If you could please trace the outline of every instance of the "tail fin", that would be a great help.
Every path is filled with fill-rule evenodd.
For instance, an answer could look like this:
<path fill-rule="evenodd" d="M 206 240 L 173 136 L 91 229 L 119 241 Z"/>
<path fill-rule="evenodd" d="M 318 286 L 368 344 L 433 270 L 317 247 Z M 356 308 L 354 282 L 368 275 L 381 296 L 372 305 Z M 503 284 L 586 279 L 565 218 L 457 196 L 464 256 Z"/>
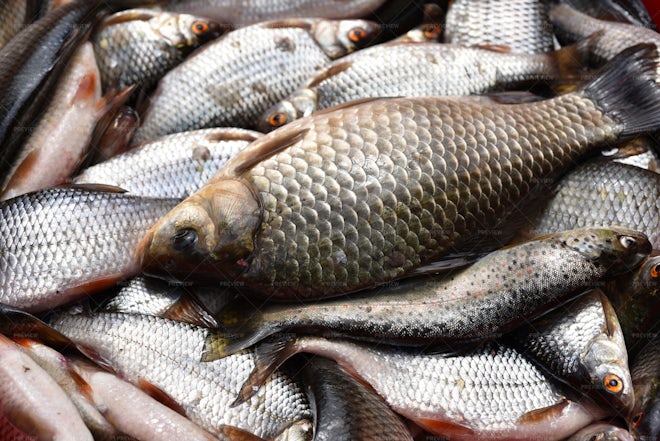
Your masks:
<path fill-rule="evenodd" d="M 636 134 L 660 129 L 660 83 L 656 83 L 658 63 L 658 50 L 655 44 L 640 44 L 622 51 L 598 72 L 596 77 L 588 83 L 581 89 L 581 93 L 595 102 L 600 109 L 608 116 L 622 125 L 621 137 L 628 137 Z"/>
<path fill-rule="evenodd" d="M 298 344 L 296 336 L 292 334 L 282 334 L 256 347 L 254 354 L 255 367 L 241 388 L 237 397 L 231 406 L 233 407 L 242 404 L 252 397 L 266 381 L 271 374 L 288 359 L 302 350 L 301 346 Z"/>

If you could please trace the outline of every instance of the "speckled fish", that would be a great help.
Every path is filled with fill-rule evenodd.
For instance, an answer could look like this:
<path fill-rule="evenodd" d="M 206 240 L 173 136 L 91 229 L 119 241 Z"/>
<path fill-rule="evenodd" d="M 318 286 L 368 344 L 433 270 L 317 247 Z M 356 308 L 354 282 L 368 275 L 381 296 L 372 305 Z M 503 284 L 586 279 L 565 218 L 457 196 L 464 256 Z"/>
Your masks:
<path fill-rule="evenodd" d="M 514 223 L 502 221 L 547 187 L 543 184 L 601 144 L 660 124 L 660 89 L 649 80 L 655 69 L 655 48 L 643 45 L 625 53 L 581 90 L 541 102 L 505 105 L 455 97 L 380 99 L 318 113 L 285 126 L 258 139 L 225 164 L 212 180 L 164 217 L 148 232 L 139 247 L 144 272 L 163 277 L 212 277 L 240 282 L 278 298 L 332 296 L 404 277 L 453 253 L 497 248 L 497 238 L 506 243 Z M 491 242 L 488 246 L 478 244 L 480 240 Z"/>
<path fill-rule="evenodd" d="M 191 13 L 200 15 L 239 26 L 243 26 L 267 20 L 283 19 L 297 17 L 318 17 L 330 19 L 357 18 L 364 16 L 376 10 L 386 0 L 271 0 L 267 1 L 259 0 L 172 0 L 163 8 L 167 10 Z"/>
<path fill-rule="evenodd" d="M 24 27 L 32 22 L 39 14 L 41 0 L 7 0 L 0 3 L 0 22 L 4 23 L 0 30 L 0 49 L 6 44 Z"/>
<path fill-rule="evenodd" d="M 104 90 L 115 88 L 123 88 L 137 83 L 145 90 L 151 89 L 165 73 L 183 61 L 192 50 L 220 35 L 222 31 L 220 24 L 207 19 L 186 14 L 177 14 L 144 9 L 133 9 L 119 12 L 104 19 L 98 26 L 93 37 L 94 47 L 101 73 Z"/>
<path fill-rule="evenodd" d="M 595 160 L 580 166 L 563 177 L 554 189 L 548 191 L 554 195 L 533 216 L 529 216 L 531 225 L 528 234 L 531 236 L 590 226 L 619 225 L 645 233 L 655 248 L 660 248 L 660 175 L 637 167 L 612 161 Z"/>
<path fill-rule="evenodd" d="M 93 396 L 96 406 L 104 410 L 105 417 L 119 430 L 126 435 L 144 441 L 176 440 L 183 439 L 191 441 L 211 441 L 217 439 L 180 414 L 160 403 L 133 385 L 115 376 L 81 360 L 75 360 L 72 364 L 74 369 L 87 383 Z"/>
<path fill-rule="evenodd" d="M 55 88 L 52 101 L 30 137 L 22 147 L 14 167 L 3 181 L 4 185 L 0 194 L 0 200 L 5 200 L 19 195 L 64 183 L 78 168 L 85 156 L 97 120 L 105 109 L 105 101 L 101 99 L 101 86 L 99 73 L 91 43 L 84 43 L 72 57 L 68 68 L 62 73 L 62 77 Z"/>
<path fill-rule="evenodd" d="M 653 254 L 633 273 L 621 276 L 606 286 L 606 292 L 611 300 L 620 322 L 627 345 L 629 356 L 633 360 L 647 342 L 649 337 L 657 327 L 657 319 L 660 314 L 660 255 Z"/>
<path fill-rule="evenodd" d="M 518 0 L 503 2 L 496 0 L 453 0 L 446 16 L 445 42 L 450 43 L 472 45 L 500 45 L 508 47 L 512 52 L 533 54 L 548 51 L 554 48 L 552 31 L 548 15 L 548 7 L 544 1 L 534 0 Z"/>
<path fill-rule="evenodd" d="M 312 353 L 330 358 L 371 386 L 388 404 L 393 410 L 432 433 L 458 440 L 488 439 L 495 440 L 527 440 L 531 439 L 560 440 L 607 413 L 590 403 L 570 401 L 549 379 L 521 354 L 510 347 L 492 344 L 455 356 L 412 352 L 399 348 L 370 346 L 339 340 L 330 340 L 317 337 L 285 338 L 259 346 L 256 351 L 256 368 L 242 388 L 241 399 L 253 394 L 259 384 L 277 365 L 298 352 Z"/>
<path fill-rule="evenodd" d="M 258 118 L 266 109 L 291 93 L 317 70 L 325 66 L 332 60 L 370 43 L 381 29 L 375 23 L 359 20 L 330 21 L 315 19 L 292 19 L 283 21 L 273 21 L 242 28 L 229 33 L 209 44 L 164 76 L 152 97 L 141 126 L 134 135 L 133 143 L 140 143 L 166 134 L 209 127 L 253 127 Z"/>
<path fill-rule="evenodd" d="M 635 404 L 627 420 L 630 432 L 640 441 L 654 441 L 660 437 L 660 339 L 657 333 L 639 354 L 632 364 L 632 376 L 635 393 Z"/>
<path fill-rule="evenodd" d="M 305 86 L 265 112 L 259 120 L 258 130 L 266 132 L 299 118 L 310 115 L 315 111 L 357 100 L 368 98 L 404 96 L 408 97 L 462 95 L 480 94 L 497 89 L 516 88 L 526 83 L 560 79 L 587 62 L 589 40 L 577 46 L 546 54 L 512 54 L 457 45 L 426 43 L 389 43 L 368 48 L 337 60 L 308 80 Z"/>
<path fill-rule="evenodd" d="M 525 319 L 530 319 L 561 301 L 576 295 L 610 277 L 635 267 L 649 254 L 652 248 L 644 236 L 632 231 L 620 229 L 586 229 L 553 235 L 494 252 L 457 274 L 443 279 L 411 279 L 393 287 L 330 301 L 299 305 L 258 305 L 252 314 L 242 301 L 224 310 L 219 314 L 219 323 L 228 336 L 209 343 L 209 352 L 223 355 L 250 346 L 265 337 L 288 328 L 311 330 L 382 342 L 413 343 L 483 339 L 511 329 Z M 230 342 L 223 350 L 226 339 Z"/>
<path fill-rule="evenodd" d="M 0 334 L 0 408 L 9 421 L 26 434 L 45 440 L 80 441 L 87 440 L 92 441 L 93 437 L 80 417 L 77 410 L 60 387 L 40 366 L 24 353 L 11 340 Z"/>
<path fill-rule="evenodd" d="M 565 441 L 634 441 L 634 439 L 628 431 L 622 428 L 606 423 L 595 423 L 585 427 L 574 434 Z"/>
<path fill-rule="evenodd" d="M 595 290 L 567 304 L 559 306 L 555 311 L 514 332 L 515 347 L 522 353 L 534 360 L 552 375 L 574 386 L 577 391 L 591 396 L 604 407 L 609 406 L 624 418 L 634 403 L 633 387 L 628 364 L 628 357 L 623 335 L 615 312 L 606 296 L 599 290 Z"/>
<path fill-rule="evenodd" d="M 647 28 L 625 23 L 620 23 L 595 19 L 566 5 L 559 4 L 553 7 L 550 12 L 550 17 L 557 30 L 558 34 L 569 41 L 574 41 L 598 32 L 602 33 L 595 42 L 593 49 L 593 55 L 601 62 L 610 59 L 624 49 L 640 43 L 652 43 L 660 48 L 660 33 Z M 657 72 L 656 81 L 660 81 L 660 67 Z"/>
<path fill-rule="evenodd" d="M 212 331 L 179 322 L 148 316 L 108 313 L 89 316 L 65 314 L 54 315 L 50 324 L 78 344 L 94 349 L 100 358 L 123 378 L 135 384 L 141 383 L 162 391 L 181 407 L 187 417 L 204 429 L 223 439 L 233 439 L 224 434 L 233 427 L 267 439 L 311 439 L 311 414 L 308 402 L 299 387 L 287 376 L 280 372 L 275 373 L 256 396 L 241 405 L 231 407 L 243 382 L 254 367 L 254 355 L 250 352 L 245 352 L 217 361 L 205 363 L 199 361 L 206 336 Z"/>
<path fill-rule="evenodd" d="M 399 416 L 397 416 L 377 394 L 358 381 L 333 361 L 320 357 L 315 357 L 307 361 L 302 369 L 301 378 L 307 389 L 315 416 L 314 441 L 367 441 L 371 440 L 394 441 L 413 441 L 410 432 Z"/>
<path fill-rule="evenodd" d="M 221 128 L 214 128 L 169 135 L 137 147 L 123 154 L 85 170 L 72 181 L 76 183 L 100 183 L 118 186 L 132 193 L 144 196 L 182 198 L 188 197 L 204 185 L 230 158 L 259 137 L 260 133 L 241 129 Z"/>
<path fill-rule="evenodd" d="M 31 311 L 42 311 L 103 288 L 137 273 L 139 264 L 134 251 L 138 241 L 153 224 L 177 203 L 179 199 L 148 198 L 126 195 L 116 191 L 100 191 L 84 188 L 54 188 L 17 197 L 0 203 L 0 302 Z"/>

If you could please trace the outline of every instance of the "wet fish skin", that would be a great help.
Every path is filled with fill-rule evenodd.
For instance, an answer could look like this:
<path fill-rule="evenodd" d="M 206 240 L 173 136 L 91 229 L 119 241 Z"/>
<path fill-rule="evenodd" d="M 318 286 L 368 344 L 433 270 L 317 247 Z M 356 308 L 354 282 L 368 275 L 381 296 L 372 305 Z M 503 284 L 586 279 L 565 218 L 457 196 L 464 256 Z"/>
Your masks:
<path fill-rule="evenodd" d="M 318 337 L 286 337 L 258 346 L 256 350 L 256 368 L 242 388 L 241 399 L 249 396 L 273 368 L 296 353 L 305 352 L 330 358 L 371 386 L 388 404 L 393 410 L 431 433 L 459 440 L 474 439 L 513 440 L 536 439 L 559 440 L 607 413 L 587 402 L 568 401 L 559 389 L 530 362 L 518 352 L 504 345 L 491 344 L 455 356 L 444 354 L 427 354 L 386 346 L 370 346 L 343 340 L 331 340 Z"/>
<path fill-rule="evenodd" d="M 545 194 L 547 182 L 603 142 L 613 141 L 634 128 L 619 112 L 614 120 L 590 96 L 595 93 L 606 100 L 609 79 L 621 85 L 619 68 L 635 70 L 634 79 L 649 78 L 656 67 L 651 57 L 656 52 L 650 46 L 643 50 L 644 56 L 631 63 L 630 56 L 642 56 L 641 46 L 624 54 L 582 91 L 535 103 L 500 105 L 459 97 L 380 99 L 314 114 L 265 135 L 235 156 L 198 192 L 184 201 L 156 224 L 139 245 L 143 271 L 156 277 L 188 277 L 193 272 L 198 276 L 244 282 L 247 286 L 278 298 L 333 296 L 366 288 L 410 274 L 448 254 L 475 249 L 466 242 L 475 241 L 474 231 L 500 232 L 504 242 L 513 226 L 498 223 L 539 193 Z M 650 96 L 659 95 L 654 83 L 645 81 Z M 637 113 L 642 97 L 632 105 Z M 642 76 L 634 67 L 645 66 Z"/>
<path fill-rule="evenodd" d="M 574 296 L 610 277 L 639 265 L 652 249 L 643 235 L 624 229 L 584 229 L 552 235 L 494 252 L 454 275 L 443 278 L 410 279 L 391 288 L 382 288 L 345 298 L 307 304 L 259 304 L 252 314 L 242 301 L 221 311 L 218 318 L 224 334 L 216 341 L 209 341 L 209 350 L 218 355 L 225 355 L 250 346 L 267 336 L 286 329 L 300 329 L 374 341 L 417 345 L 440 341 L 449 342 L 484 339 L 511 329 L 523 320 L 531 319 L 561 301 Z M 588 366 L 596 370 L 602 366 Z M 622 369 L 616 369 L 622 377 Z"/>
<path fill-rule="evenodd" d="M 660 248 L 660 178 L 658 174 L 629 165 L 611 161 L 595 160 L 579 166 L 564 176 L 557 185 L 550 200 L 545 204 L 531 217 L 528 235 L 533 236 L 589 226 L 599 226 L 618 225 L 645 233 L 655 248 Z"/>
<path fill-rule="evenodd" d="M 253 131 L 229 128 L 213 128 L 168 135 L 136 147 L 125 153 L 84 170 L 72 181 L 76 183 L 100 183 L 118 186 L 133 194 L 156 197 L 186 198 L 203 186 L 221 167 L 230 158 L 251 142 L 257 139 L 261 134 Z"/>
<path fill-rule="evenodd" d="M 603 422 L 601 423 L 596 423 L 589 425 L 575 433 L 565 441 L 634 441 L 634 439 L 628 431 L 622 428 Z"/>
<path fill-rule="evenodd" d="M 272 0 L 268 1 L 256 0 L 174 0 L 163 6 L 165 10 L 192 13 L 233 24 L 238 27 L 268 20 L 283 19 L 295 17 L 305 18 L 310 17 L 317 17 L 329 19 L 343 19 L 358 18 L 376 10 L 385 0 L 326 0 L 322 1 L 306 0 Z"/>
<path fill-rule="evenodd" d="M 590 292 L 567 304 L 559 306 L 556 310 L 536 320 L 529 325 L 513 332 L 514 346 L 522 353 L 534 360 L 552 375 L 575 386 L 579 392 L 591 396 L 604 407 L 609 406 L 622 416 L 627 415 L 634 402 L 633 388 L 628 363 L 628 357 L 623 335 L 615 312 L 606 296 L 598 289 Z"/>
<path fill-rule="evenodd" d="M 91 43 L 84 43 L 73 55 L 67 68 L 55 88 L 53 99 L 34 132 L 22 147 L 14 168 L 10 171 L 0 194 L 0 200 L 7 200 L 22 194 L 62 184 L 75 172 L 85 156 L 94 127 L 104 108 L 105 102 L 101 101 L 101 89 L 100 76 Z"/>
<path fill-rule="evenodd" d="M 635 393 L 635 404 L 627 419 L 629 429 L 634 438 L 643 441 L 657 440 L 660 435 L 660 340 L 657 331 L 644 348 L 640 351 L 632 365 L 632 376 Z"/>
<path fill-rule="evenodd" d="M 245 352 L 216 362 L 206 363 L 200 362 L 205 337 L 211 331 L 188 324 L 154 317 L 129 314 L 101 313 L 88 316 L 63 313 L 52 317 L 50 324 L 78 344 L 93 348 L 101 359 L 126 380 L 135 384 L 139 381 L 152 385 L 166 393 L 184 410 L 187 417 L 204 429 L 217 436 L 222 435 L 226 426 L 232 426 L 264 438 L 273 439 L 285 431 L 296 432 L 304 439 L 310 439 L 311 433 L 305 435 L 311 428 L 309 404 L 298 386 L 287 376 L 280 372 L 270 378 L 264 389 L 253 400 L 235 407 L 229 407 L 235 399 L 241 384 L 247 377 L 254 366 L 252 352 Z"/>
<path fill-rule="evenodd" d="M 257 126 L 259 131 L 268 132 L 286 123 L 311 114 L 315 111 L 362 99 L 384 97 L 454 96 L 480 94 L 497 89 L 513 88 L 526 82 L 559 79 L 563 77 L 576 65 L 585 65 L 590 42 L 586 40 L 580 44 L 560 52 L 541 54 L 526 54 L 504 53 L 484 48 L 450 44 L 395 42 L 370 47 L 335 61 L 308 80 L 306 86 L 296 91 L 286 99 L 267 110 L 261 117 Z M 411 59 L 420 60 L 410 64 Z"/>
<path fill-rule="evenodd" d="M 11 340 L 0 334 L 0 400 L 4 415 L 20 430 L 39 439 L 52 439 L 78 441 L 88 440 L 92 441 L 93 437 L 80 417 L 77 410 L 60 387 L 41 367 L 25 354 Z M 44 402 L 49 404 L 44 407 Z"/>
<path fill-rule="evenodd" d="M 262 23 L 235 30 L 207 45 L 163 77 L 152 97 L 141 126 L 133 136 L 133 143 L 141 143 L 165 134 L 210 127 L 252 127 L 261 113 L 297 88 L 319 68 L 326 65 L 332 60 L 370 43 L 378 33 L 380 28 L 376 23 L 359 20 L 332 21 L 313 19 L 297 19 Z"/>
<path fill-rule="evenodd" d="M 445 42 L 470 45 L 491 44 L 508 46 L 512 52 L 525 53 L 539 53 L 548 51 L 554 48 L 552 31 L 548 14 L 548 7 L 545 2 L 534 0 L 517 0 L 508 2 L 504 4 L 495 0 L 478 1 L 466 0 L 454 0 L 451 5 L 446 15 Z"/>
<path fill-rule="evenodd" d="M 358 381 L 333 361 L 320 357 L 314 357 L 306 362 L 302 372 L 302 378 L 315 409 L 315 420 L 314 441 L 347 440 L 363 441 L 372 440 L 395 441 L 413 441 L 410 432 L 401 420 L 378 395 Z"/>
<path fill-rule="evenodd" d="M 0 22 L 4 23 L 0 31 L 0 48 L 7 44 L 22 28 L 32 22 L 38 16 L 40 0 L 8 0 L 0 4 Z"/>
<path fill-rule="evenodd" d="M 139 262 L 134 259 L 137 242 L 157 220 L 178 203 L 178 199 L 142 198 L 114 191 L 100 191 L 88 188 L 54 188 L 17 197 L 0 204 L 0 302 L 32 312 L 43 311 L 107 286 L 137 273 Z"/>
<path fill-rule="evenodd" d="M 219 36 L 223 32 L 220 24 L 207 19 L 187 14 L 177 14 L 146 9 L 134 9 L 119 12 L 105 18 L 99 25 L 93 37 L 94 48 L 99 64 L 104 90 L 124 88 L 138 83 L 143 90 L 150 90 L 166 72 L 180 63 L 195 48 Z"/>

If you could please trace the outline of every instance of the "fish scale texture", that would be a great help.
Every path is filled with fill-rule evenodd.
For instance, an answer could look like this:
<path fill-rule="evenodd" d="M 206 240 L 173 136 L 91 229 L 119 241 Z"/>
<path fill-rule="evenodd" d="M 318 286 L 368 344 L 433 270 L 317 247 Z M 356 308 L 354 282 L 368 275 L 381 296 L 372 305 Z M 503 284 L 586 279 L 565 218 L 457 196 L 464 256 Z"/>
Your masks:
<path fill-rule="evenodd" d="M 475 1 L 471 0 L 456 0 L 451 5 L 446 17 L 445 42 L 472 45 L 484 45 L 492 44 L 509 46 L 512 52 L 527 53 L 539 53 L 552 50 L 554 46 L 553 40 L 552 27 L 547 25 L 549 21 L 546 3 L 533 0 L 516 0 L 504 2 L 496 0 Z"/>
<path fill-rule="evenodd" d="M 256 252 L 244 277 L 256 282 L 279 287 L 309 289 L 320 286 L 341 292 L 396 278 L 453 251 L 469 251 L 462 243 L 479 231 L 490 231 L 528 195 L 564 167 L 571 166 L 597 142 L 614 139 L 621 127 L 601 114 L 590 100 L 574 95 L 566 95 L 556 100 L 519 106 L 489 106 L 463 100 L 426 98 L 379 100 L 299 120 L 273 133 L 283 137 L 301 133 L 301 141 L 252 167 L 245 175 L 262 199 L 263 222 L 256 236 Z"/>
<path fill-rule="evenodd" d="M 136 267 L 135 249 L 140 239 L 153 224 L 179 202 L 174 199 L 143 199 L 118 193 L 97 192 L 74 189 L 55 188 L 17 197 L 0 204 L 0 301 L 12 306 L 34 310 L 41 310 L 64 302 L 67 290 L 96 280 L 118 275 Z"/>
<path fill-rule="evenodd" d="M 593 161 L 578 168 L 564 177 L 558 185 L 555 195 L 533 220 L 532 234 L 543 234 L 588 226 L 601 226 L 618 225 L 645 233 L 655 248 L 660 247 L 660 175 L 632 166 L 609 161 Z"/>
<path fill-rule="evenodd" d="M 139 143 L 165 134 L 209 127 L 251 127 L 265 110 L 292 92 L 317 70 L 329 63 L 330 59 L 306 30 L 299 28 L 264 28 L 260 24 L 236 30 L 210 44 L 163 77 L 151 101 L 142 125 L 135 133 L 133 143 Z"/>
<path fill-rule="evenodd" d="M 236 407 L 230 407 L 242 385 L 254 367 L 252 352 L 244 352 L 211 362 L 200 362 L 206 336 L 209 331 L 192 325 L 153 317 L 128 314 L 100 314 L 90 317 L 63 314 L 54 318 L 51 325 L 77 343 L 92 348 L 119 373 L 133 383 L 143 380 L 160 388 L 182 406 L 187 416 L 194 422 L 214 434 L 221 433 L 223 424 L 240 428 L 263 438 L 272 439 L 291 425 L 306 423 L 311 417 L 309 405 L 300 388 L 287 376 L 277 371 L 251 400 Z"/>

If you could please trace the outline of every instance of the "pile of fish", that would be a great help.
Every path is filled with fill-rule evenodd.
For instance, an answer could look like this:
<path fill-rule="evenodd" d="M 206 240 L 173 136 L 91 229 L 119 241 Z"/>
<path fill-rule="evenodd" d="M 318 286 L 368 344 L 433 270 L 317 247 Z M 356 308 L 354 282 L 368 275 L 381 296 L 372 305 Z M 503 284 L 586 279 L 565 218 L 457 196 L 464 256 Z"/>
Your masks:
<path fill-rule="evenodd" d="M 659 440 L 660 429 L 660 37 L 640 1 L 455 0 L 451 2 L 362 0 L 104 0 L 43 1 L 9 0 L 0 5 L 0 375 L 0 440 L 563 440 Z"/>

